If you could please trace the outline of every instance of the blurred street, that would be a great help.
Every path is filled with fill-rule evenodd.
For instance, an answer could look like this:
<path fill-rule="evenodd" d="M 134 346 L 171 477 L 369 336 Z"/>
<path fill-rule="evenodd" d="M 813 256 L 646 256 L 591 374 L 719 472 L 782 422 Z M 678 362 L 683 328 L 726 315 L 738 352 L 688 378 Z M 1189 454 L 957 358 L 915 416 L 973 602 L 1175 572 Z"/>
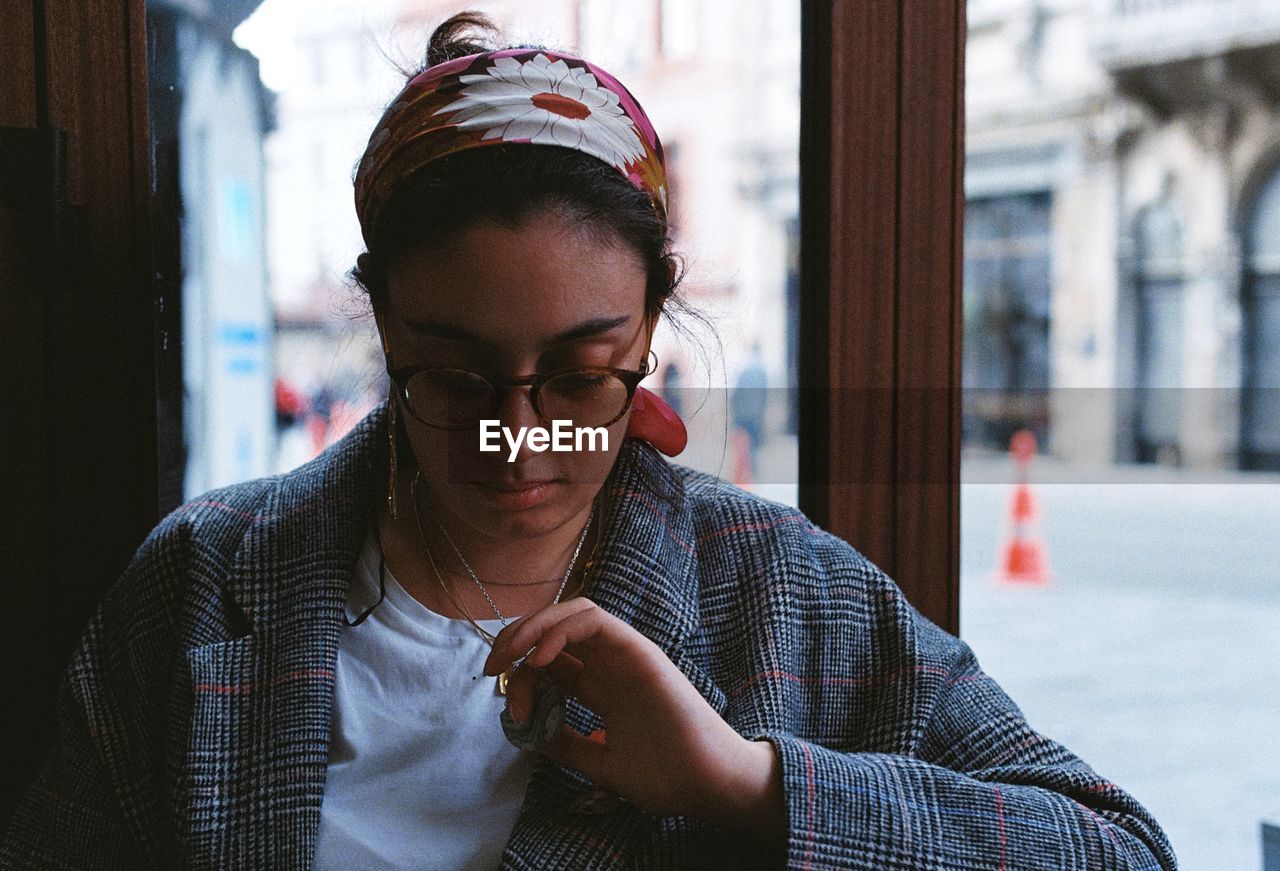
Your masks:
<path fill-rule="evenodd" d="M 1053 582 L 1045 587 L 999 585 L 992 580 L 1013 480 L 1008 459 L 966 456 L 962 468 L 961 636 L 973 647 L 981 664 L 1021 707 L 1034 728 L 1061 742 L 1148 807 L 1165 828 L 1186 871 L 1252 871 L 1261 867 L 1260 820 L 1280 821 L 1280 557 L 1280 475 L 1230 472 L 1198 475 L 1155 467 L 1123 467 L 1068 483 L 1076 472 L 1040 458 L 1031 467 Z"/>

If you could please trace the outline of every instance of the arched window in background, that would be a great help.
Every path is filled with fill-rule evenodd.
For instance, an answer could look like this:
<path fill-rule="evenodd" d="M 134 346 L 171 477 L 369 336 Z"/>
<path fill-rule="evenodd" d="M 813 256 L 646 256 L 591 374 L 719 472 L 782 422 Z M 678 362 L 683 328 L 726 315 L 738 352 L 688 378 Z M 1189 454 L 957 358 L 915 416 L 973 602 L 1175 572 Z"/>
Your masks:
<path fill-rule="evenodd" d="M 1243 468 L 1280 470 L 1280 164 L 1276 165 L 1262 188 L 1247 219 L 1245 237 L 1243 295 L 1243 338 L 1244 384 L 1241 429 L 1241 464 Z"/>
<path fill-rule="evenodd" d="M 1181 416 L 1179 389 L 1183 383 L 1184 289 L 1182 227 L 1166 196 L 1139 211 L 1135 224 L 1137 271 L 1135 284 L 1137 373 L 1138 396 L 1135 435 L 1135 459 L 1142 462 L 1180 463 L 1179 425 Z"/>
<path fill-rule="evenodd" d="M 1041 444 L 1048 444 L 1048 414 L 1047 389 L 1050 384 L 1049 340 L 1051 269 L 1051 195 L 1047 190 L 970 200 L 966 205 L 965 223 L 963 376 L 965 391 L 965 443 L 1003 450 L 1015 431 L 1031 427 Z"/>

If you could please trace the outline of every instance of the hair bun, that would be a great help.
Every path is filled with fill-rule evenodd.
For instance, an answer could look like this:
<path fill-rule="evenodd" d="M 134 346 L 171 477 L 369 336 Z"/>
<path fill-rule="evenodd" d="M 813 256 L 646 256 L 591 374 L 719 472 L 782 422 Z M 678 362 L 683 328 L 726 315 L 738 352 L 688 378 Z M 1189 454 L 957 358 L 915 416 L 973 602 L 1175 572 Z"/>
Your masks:
<path fill-rule="evenodd" d="M 424 59 L 426 68 L 454 59 L 497 49 L 497 45 L 479 34 L 487 33 L 497 37 L 501 32 L 498 26 L 483 12 L 476 10 L 465 10 L 451 16 L 435 28 L 429 39 Z"/>

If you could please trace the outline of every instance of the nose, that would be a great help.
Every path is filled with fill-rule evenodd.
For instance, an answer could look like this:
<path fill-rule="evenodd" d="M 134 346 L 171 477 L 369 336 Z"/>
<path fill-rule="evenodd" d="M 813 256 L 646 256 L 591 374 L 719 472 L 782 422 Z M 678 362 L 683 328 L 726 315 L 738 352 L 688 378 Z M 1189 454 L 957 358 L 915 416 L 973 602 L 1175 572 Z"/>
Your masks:
<path fill-rule="evenodd" d="M 514 432 L 522 427 L 530 428 L 544 425 L 532 404 L 531 386 L 515 386 L 498 390 L 498 416 L 502 426 L 510 428 Z M 526 456 L 535 456 L 539 453 L 530 449 L 526 437 L 521 443 L 515 462 L 520 464 Z"/>

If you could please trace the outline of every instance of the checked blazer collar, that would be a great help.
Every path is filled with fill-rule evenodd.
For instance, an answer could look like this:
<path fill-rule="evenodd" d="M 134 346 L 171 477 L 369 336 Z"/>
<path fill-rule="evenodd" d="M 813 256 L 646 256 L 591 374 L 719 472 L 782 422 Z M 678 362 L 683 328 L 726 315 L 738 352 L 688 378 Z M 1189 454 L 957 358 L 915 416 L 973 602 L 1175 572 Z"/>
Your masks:
<path fill-rule="evenodd" d="M 194 853 L 224 862 L 242 858 L 269 859 L 273 867 L 309 867 L 315 844 L 328 759 L 316 749 L 328 746 L 335 669 L 348 586 L 368 524 L 367 510 L 386 475 L 387 416 L 385 399 L 348 434 L 318 457 L 291 472 L 274 476 L 237 552 L 224 590 L 252 627 L 249 636 L 188 651 L 194 681 L 231 680 L 254 687 L 252 704 L 222 702 L 222 707 L 195 715 L 226 718 L 205 747 L 197 740 L 187 756 L 187 775 L 197 787 L 189 812 L 193 821 L 226 815 L 217 805 L 231 794 L 252 793 L 268 827 L 254 836 L 206 828 L 207 843 L 192 846 Z M 626 439 L 606 486 L 611 507 L 600 545 L 598 567 L 581 593 L 653 640 L 720 713 L 727 698 L 688 652 L 685 642 L 700 624 L 694 518 L 686 497 L 682 467 L 667 462 L 648 442 Z M 590 782 L 579 773 L 539 755 L 526 797 L 503 857 L 502 868 L 540 868 L 569 861 L 576 868 L 609 868 L 621 864 L 627 841 L 649 819 L 629 805 L 602 815 L 577 814 L 571 806 L 590 790 Z M 594 714 L 570 698 L 568 722 L 584 734 L 604 724 Z M 266 742 L 270 748 L 265 760 L 243 749 Z M 253 741 L 226 742 L 226 735 L 253 736 Z"/>

